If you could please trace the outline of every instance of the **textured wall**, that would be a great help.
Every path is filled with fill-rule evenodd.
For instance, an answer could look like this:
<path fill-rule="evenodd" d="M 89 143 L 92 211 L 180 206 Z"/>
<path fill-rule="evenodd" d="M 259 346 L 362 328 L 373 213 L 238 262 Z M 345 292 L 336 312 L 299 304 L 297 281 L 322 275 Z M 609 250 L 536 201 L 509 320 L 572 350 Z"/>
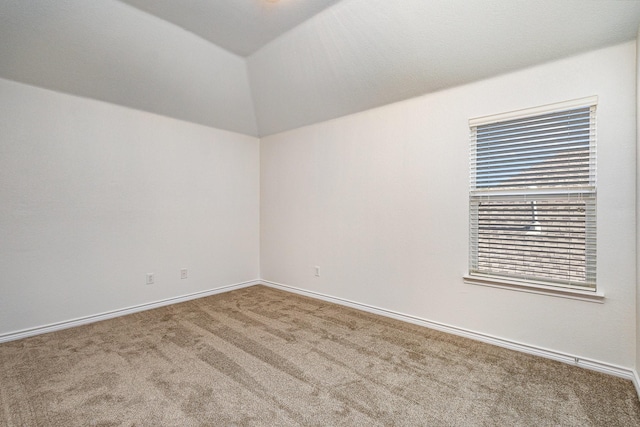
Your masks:
<path fill-rule="evenodd" d="M 206 127 L 96 101 L 79 98 L 0 79 L 0 334 L 72 319 L 259 278 L 259 143 L 256 138 Z M 155 285 L 145 286 L 145 273 L 155 273 Z M 188 280 L 180 280 L 180 268 L 188 268 Z"/>
<path fill-rule="evenodd" d="M 261 272 L 264 279 L 376 306 L 523 343 L 627 367 L 635 366 L 636 317 L 635 286 L 635 42 L 631 42 L 322 123 L 261 139 Z M 604 304 L 463 284 L 468 258 L 469 119 L 594 95 L 598 95 L 598 287 L 607 296 Z M 315 266 L 321 266 L 321 277 L 314 277 Z"/>

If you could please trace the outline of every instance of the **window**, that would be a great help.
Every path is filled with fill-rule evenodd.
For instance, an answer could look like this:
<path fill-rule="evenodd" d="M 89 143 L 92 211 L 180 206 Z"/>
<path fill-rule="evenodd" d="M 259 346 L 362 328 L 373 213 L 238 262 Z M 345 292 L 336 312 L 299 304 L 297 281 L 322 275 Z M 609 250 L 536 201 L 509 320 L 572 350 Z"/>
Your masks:
<path fill-rule="evenodd" d="M 595 116 L 597 97 L 528 110 L 470 120 L 470 275 L 519 282 L 592 291 L 596 290 L 596 184 Z"/>

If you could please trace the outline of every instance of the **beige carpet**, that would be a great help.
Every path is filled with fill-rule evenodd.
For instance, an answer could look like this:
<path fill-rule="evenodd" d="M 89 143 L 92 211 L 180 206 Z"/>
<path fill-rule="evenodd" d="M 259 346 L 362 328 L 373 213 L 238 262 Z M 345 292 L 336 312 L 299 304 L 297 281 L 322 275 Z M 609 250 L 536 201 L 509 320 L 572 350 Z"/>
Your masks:
<path fill-rule="evenodd" d="M 631 382 L 621 379 L 492 346 L 316 300 L 260 286 L 254 287 L 0 345 L 0 426 L 420 426 L 640 426 L 640 405 Z"/>

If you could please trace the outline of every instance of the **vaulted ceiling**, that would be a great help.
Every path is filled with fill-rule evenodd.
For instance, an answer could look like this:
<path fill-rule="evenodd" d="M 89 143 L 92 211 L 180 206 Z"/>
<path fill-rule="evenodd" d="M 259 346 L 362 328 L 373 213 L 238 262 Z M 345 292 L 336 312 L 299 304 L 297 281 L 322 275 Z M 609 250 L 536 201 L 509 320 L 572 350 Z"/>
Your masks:
<path fill-rule="evenodd" d="M 250 55 L 272 40 L 305 21 L 324 9 L 339 1 L 336 0 L 194 0 L 120 0 L 188 30 L 221 47 L 240 56 Z"/>
<path fill-rule="evenodd" d="M 635 39 L 640 21 L 640 1 L 634 0 L 317 0 L 55 0 L 0 1 L 0 77 L 54 90 L 87 97 L 223 129 L 258 136 L 275 133 L 583 52 Z"/>

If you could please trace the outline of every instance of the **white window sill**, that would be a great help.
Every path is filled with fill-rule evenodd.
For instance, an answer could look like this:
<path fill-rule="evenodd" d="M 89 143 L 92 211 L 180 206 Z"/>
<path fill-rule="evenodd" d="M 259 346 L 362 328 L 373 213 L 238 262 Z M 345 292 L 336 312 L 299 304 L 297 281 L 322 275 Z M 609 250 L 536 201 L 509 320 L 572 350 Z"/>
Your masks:
<path fill-rule="evenodd" d="M 492 287 L 517 291 L 579 300 L 598 303 L 604 303 L 605 295 L 600 292 L 551 286 L 532 282 L 512 280 L 492 276 L 476 275 L 468 275 L 463 277 L 464 283 L 476 285 Z"/>

